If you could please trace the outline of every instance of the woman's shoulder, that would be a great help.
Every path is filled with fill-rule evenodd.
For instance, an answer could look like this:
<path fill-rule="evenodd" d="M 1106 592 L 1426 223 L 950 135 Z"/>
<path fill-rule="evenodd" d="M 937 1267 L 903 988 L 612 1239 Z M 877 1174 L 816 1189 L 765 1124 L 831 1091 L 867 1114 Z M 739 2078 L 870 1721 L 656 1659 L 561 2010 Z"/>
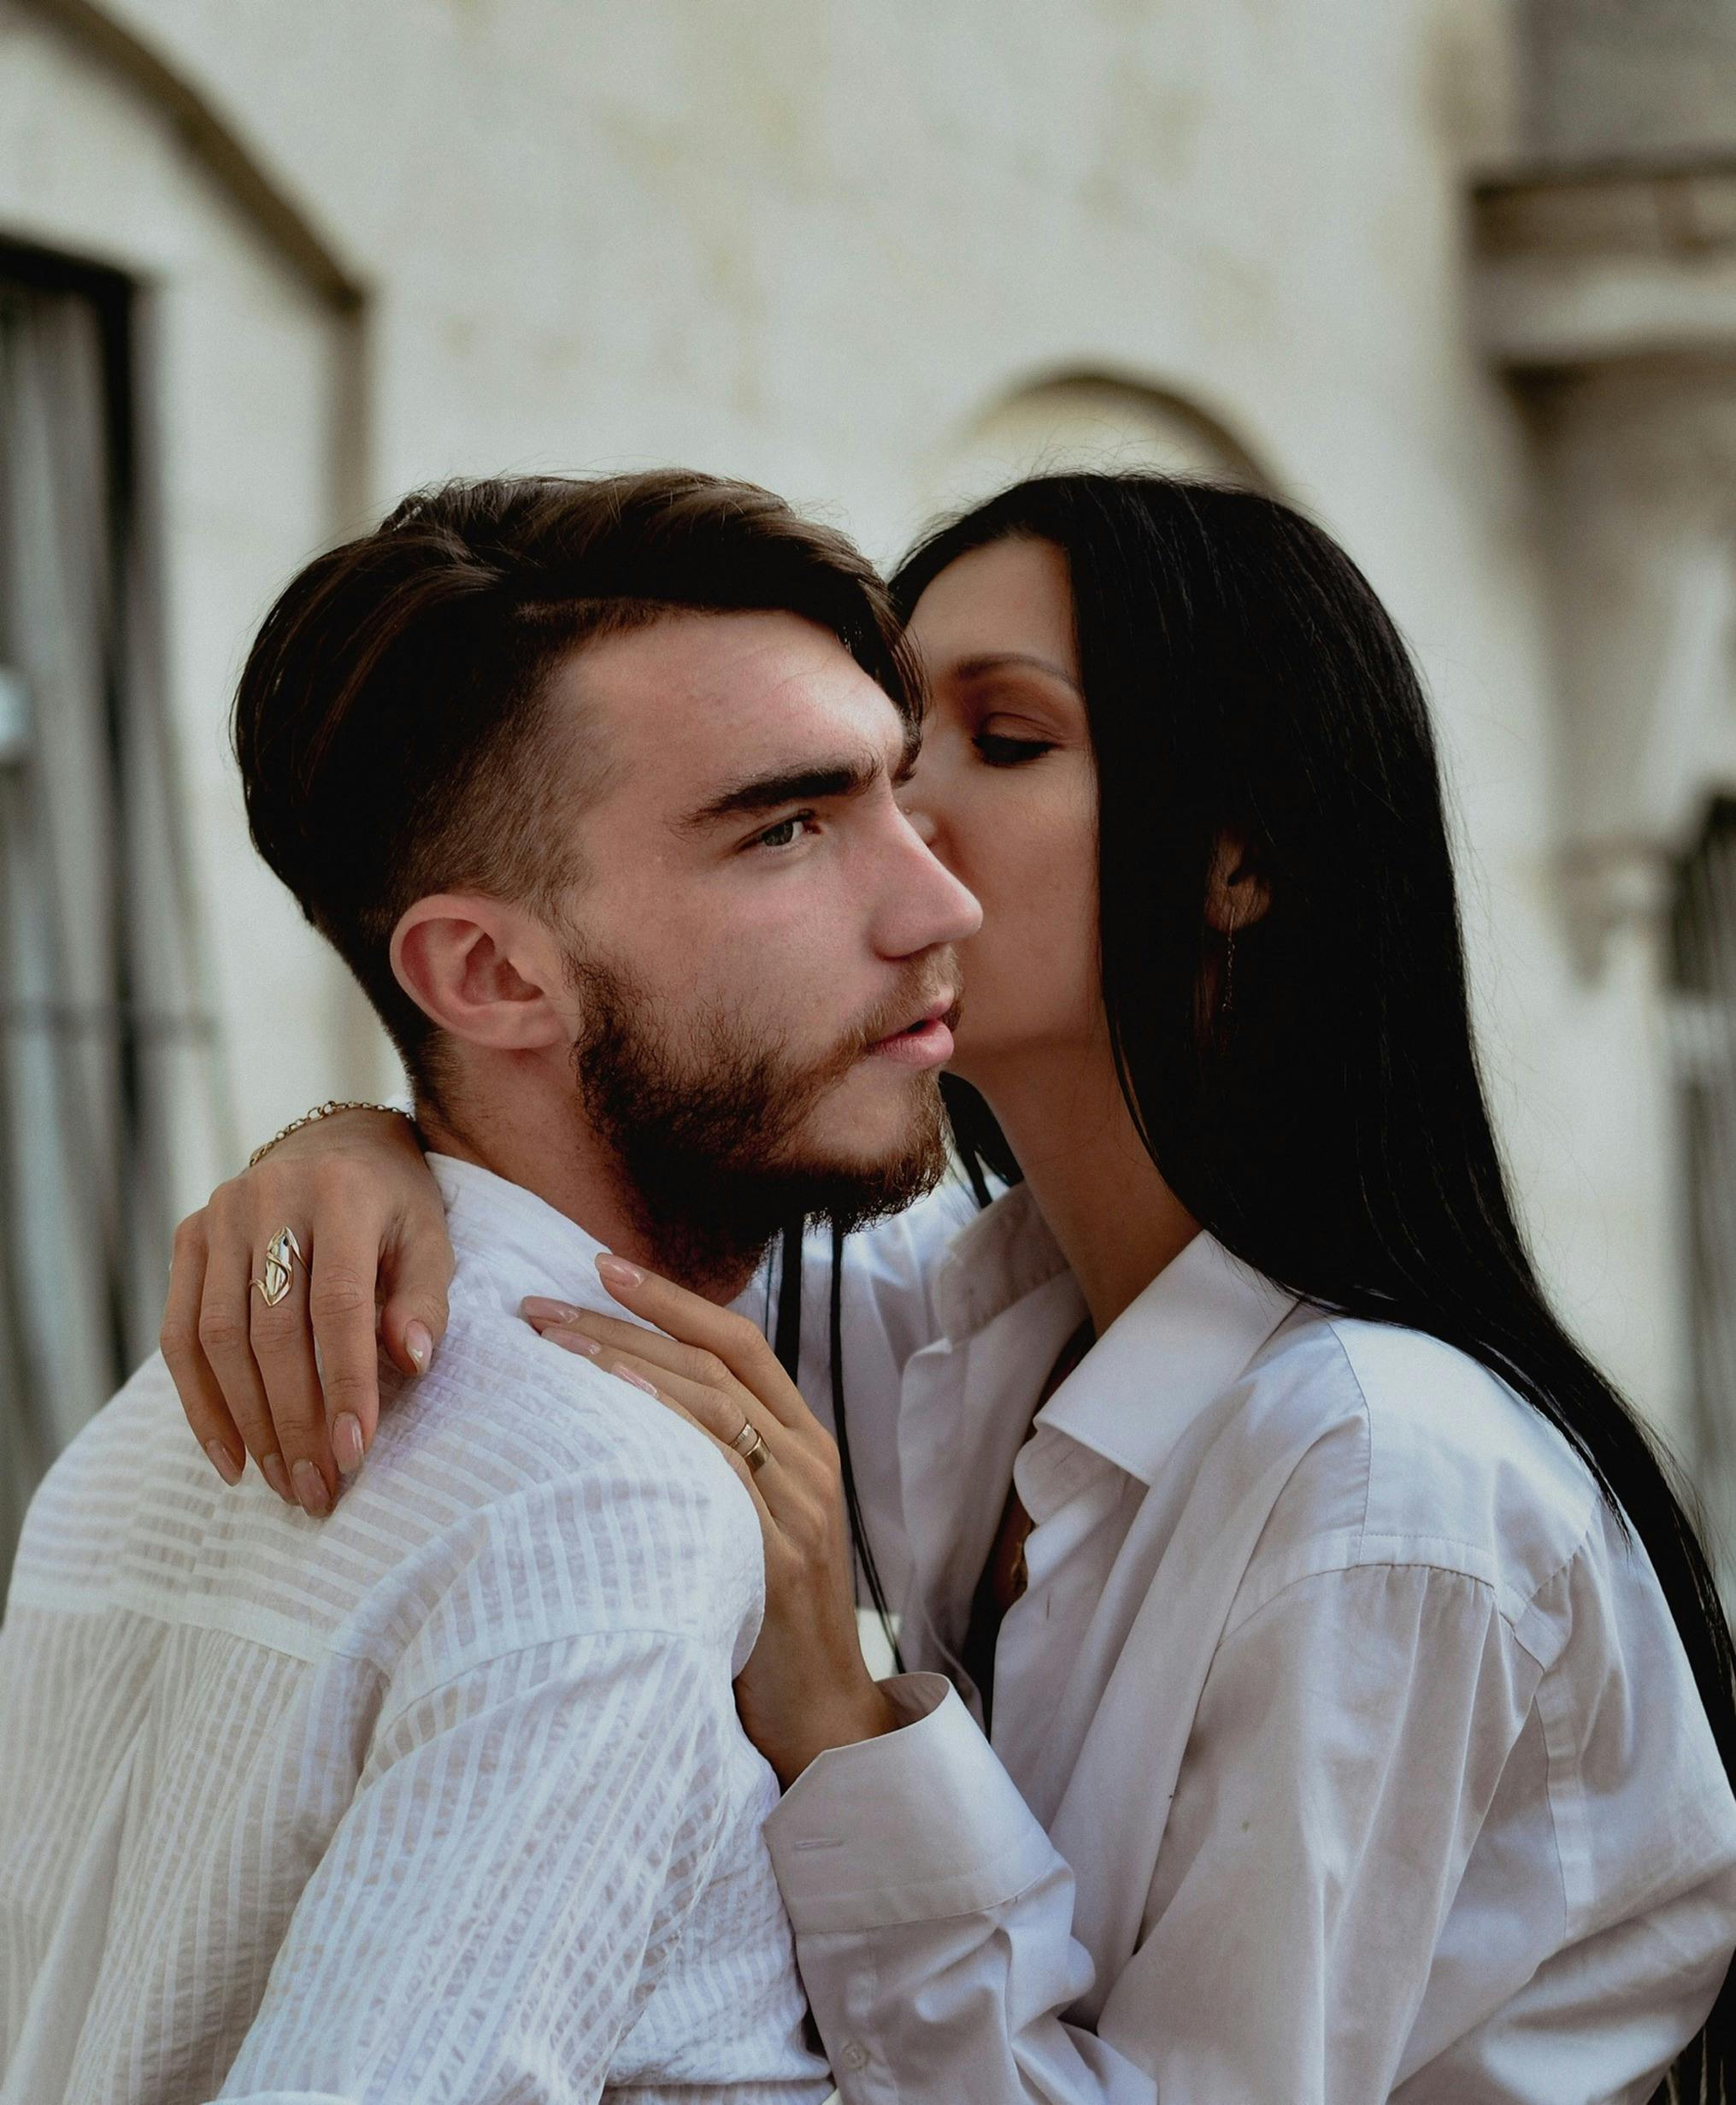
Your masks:
<path fill-rule="evenodd" d="M 1415 1329 L 1333 1315 L 1303 1305 L 1274 1334 L 1247 1376 L 1245 1430 L 1258 1447 L 1280 1442 L 1296 1459 L 1276 1497 L 1256 1561 L 1329 1558 L 1342 1566 L 1399 1564 L 1435 1566 L 1493 1586 L 1507 1614 L 1516 1617 L 1589 1539 L 1602 1500 L 1596 1481 L 1563 1435 L 1522 1396 L 1468 1353 Z"/>

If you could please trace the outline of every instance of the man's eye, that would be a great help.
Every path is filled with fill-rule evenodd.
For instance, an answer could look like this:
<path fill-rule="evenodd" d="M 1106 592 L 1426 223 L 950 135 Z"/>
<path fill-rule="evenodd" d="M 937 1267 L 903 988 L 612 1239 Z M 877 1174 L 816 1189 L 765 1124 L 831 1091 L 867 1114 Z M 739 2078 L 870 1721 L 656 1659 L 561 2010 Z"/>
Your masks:
<path fill-rule="evenodd" d="M 750 848 L 762 848 L 776 851 L 792 846 L 800 836 L 797 828 L 810 828 L 815 822 L 813 813 L 801 813 L 791 817 L 766 829 L 747 844 Z"/>
<path fill-rule="evenodd" d="M 1010 767 L 1023 764 L 1054 750 L 1053 741 L 1019 739 L 986 732 L 976 734 L 973 742 L 980 758 L 989 766 Z"/>

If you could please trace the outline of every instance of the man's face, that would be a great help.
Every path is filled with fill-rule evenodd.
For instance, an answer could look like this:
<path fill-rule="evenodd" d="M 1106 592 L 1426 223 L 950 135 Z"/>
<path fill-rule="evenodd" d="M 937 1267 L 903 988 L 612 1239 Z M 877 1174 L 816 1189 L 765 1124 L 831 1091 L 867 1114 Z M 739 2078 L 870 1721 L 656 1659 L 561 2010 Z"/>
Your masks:
<path fill-rule="evenodd" d="M 909 757 L 906 729 L 891 700 L 828 633 L 788 614 L 678 615 L 586 649 L 558 675 L 552 705 L 576 709 L 606 760 L 607 786 L 575 822 L 586 876 L 567 902 L 574 1066 L 591 1123 L 618 1153 L 628 1184 L 665 1247 L 686 1226 L 703 1246 L 668 1251 L 691 1269 L 711 1231 L 720 1247 L 762 1241 L 793 1212 L 828 1212 L 848 1221 L 902 1203 L 933 1180 L 944 1161 L 937 1083 L 960 982 L 951 946 L 977 929 L 976 901 L 935 861 L 900 812 L 892 793 Z"/>

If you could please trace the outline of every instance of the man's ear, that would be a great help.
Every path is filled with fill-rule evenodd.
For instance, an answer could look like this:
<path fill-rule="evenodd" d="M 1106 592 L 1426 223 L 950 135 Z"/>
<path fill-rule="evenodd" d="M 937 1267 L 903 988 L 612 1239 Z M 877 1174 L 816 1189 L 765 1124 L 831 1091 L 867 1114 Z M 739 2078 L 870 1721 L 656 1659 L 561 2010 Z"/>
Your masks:
<path fill-rule="evenodd" d="M 480 895 L 438 893 L 418 900 L 399 918 L 389 946 L 391 966 L 401 988 L 438 1028 L 463 1041 L 494 1051 L 531 1051 L 568 1041 L 571 1035 L 562 1008 L 565 974 L 559 949 L 548 929 L 523 909 Z"/>
<path fill-rule="evenodd" d="M 1271 904 L 1270 887 L 1254 866 L 1248 844 L 1241 834 L 1227 829 L 1218 837 L 1208 890 L 1206 915 L 1209 924 L 1220 935 L 1239 931 L 1263 919 Z"/>

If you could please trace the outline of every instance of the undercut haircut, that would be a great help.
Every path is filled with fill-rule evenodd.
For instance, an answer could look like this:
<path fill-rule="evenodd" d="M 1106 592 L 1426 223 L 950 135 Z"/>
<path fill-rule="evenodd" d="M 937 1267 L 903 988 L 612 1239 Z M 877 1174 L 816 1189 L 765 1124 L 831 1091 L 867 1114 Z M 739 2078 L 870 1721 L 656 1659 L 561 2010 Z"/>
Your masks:
<path fill-rule="evenodd" d="M 679 612 L 785 611 L 829 630 L 914 725 L 920 693 L 883 581 L 845 536 L 804 519 L 762 487 L 676 469 L 589 479 L 544 476 L 454 481 L 408 496 L 374 531 L 319 556 L 297 575 L 271 609 L 250 652 L 236 693 L 232 729 L 250 828 L 256 849 L 353 971 L 396 1044 L 418 1095 L 438 1099 L 440 1033 L 396 981 L 388 949 L 401 915 L 419 899 L 450 889 L 478 893 L 545 914 L 582 874 L 573 844 L 574 810 L 606 792 L 609 756 L 579 711 L 549 707 L 552 675 L 582 646 Z"/>

